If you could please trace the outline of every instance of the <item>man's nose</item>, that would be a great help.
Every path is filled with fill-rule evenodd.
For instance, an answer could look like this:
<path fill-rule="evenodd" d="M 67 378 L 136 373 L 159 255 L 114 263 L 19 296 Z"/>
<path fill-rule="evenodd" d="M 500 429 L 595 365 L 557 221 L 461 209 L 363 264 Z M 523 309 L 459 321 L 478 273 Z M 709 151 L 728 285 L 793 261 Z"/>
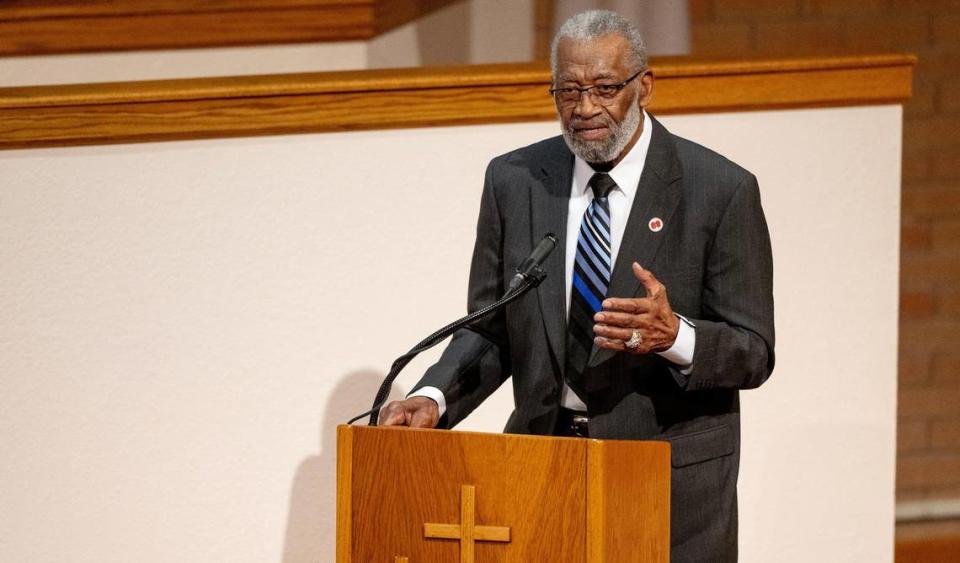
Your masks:
<path fill-rule="evenodd" d="M 590 92 L 581 92 L 578 100 L 574 108 L 574 113 L 577 117 L 584 118 L 590 118 L 596 115 L 600 112 L 600 106 L 595 102 L 593 97 Z"/>

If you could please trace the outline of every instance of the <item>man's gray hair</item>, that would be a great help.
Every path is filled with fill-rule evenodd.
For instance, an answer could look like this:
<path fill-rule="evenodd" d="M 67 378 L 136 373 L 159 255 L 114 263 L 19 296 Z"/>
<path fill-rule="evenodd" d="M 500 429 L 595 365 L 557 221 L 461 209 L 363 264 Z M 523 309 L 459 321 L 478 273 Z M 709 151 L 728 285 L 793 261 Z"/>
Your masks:
<path fill-rule="evenodd" d="M 613 33 L 618 34 L 627 39 L 631 47 L 630 54 L 633 59 L 634 70 L 639 71 L 647 68 L 647 57 L 646 48 L 641 34 L 634 24 L 619 14 L 608 10 L 589 10 L 577 14 L 566 20 L 557 33 L 553 40 L 551 48 L 551 67 L 554 77 L 557 72 L 557 54 L 560 41 L 567 38 L 580 41 L 595 39 Z"/>

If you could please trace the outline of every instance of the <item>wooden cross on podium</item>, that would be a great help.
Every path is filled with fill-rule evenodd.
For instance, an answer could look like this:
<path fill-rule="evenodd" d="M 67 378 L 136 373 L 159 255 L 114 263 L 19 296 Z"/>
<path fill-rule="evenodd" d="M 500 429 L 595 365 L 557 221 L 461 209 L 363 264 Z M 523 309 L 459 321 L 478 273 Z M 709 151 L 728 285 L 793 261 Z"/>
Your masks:
<path fill-rule="evenodd" d="M 437 539 L 456 539 L 460 541 L 460 563 L 475 563 L 475 542 L 479 541 L 494 542 L 510 542 L 510 528 L 494 526 L 475 526 L 475 487 L 471 485 L 461 485 L 461 524 L 446 524 L 424 523 L 424 534 L 426 538 Z"/>

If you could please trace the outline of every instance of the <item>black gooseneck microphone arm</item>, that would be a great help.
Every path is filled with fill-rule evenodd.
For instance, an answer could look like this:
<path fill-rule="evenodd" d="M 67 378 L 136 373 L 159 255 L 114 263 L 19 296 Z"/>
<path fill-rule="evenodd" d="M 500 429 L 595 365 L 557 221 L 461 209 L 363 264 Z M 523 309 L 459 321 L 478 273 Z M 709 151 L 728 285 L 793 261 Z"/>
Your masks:
<path fill-rule="evenodd" d="M 497 301 L 453 322 L 438 330 L 421 341 L 405 354 L 396 359 L 393 363 L 390 371 L 384 379 L 376 395 L 373 407 L 369 410 L 354 417 L 346 423 L 350 424 L 369 415 L 369 426 L 377 426 L 380 409 L 386 400 L 394 381 L 405 366 L 420 353 L 436 345 L 461 328 L 504 307 L 541 283 L 547 275 L 540 266 L 556 245 L 556 237 L 552 234 L 548 234 L 541 241 L 527 260 L 521 265 L 504 295 Z"/>
<path fill-rule="evenodd" d="M 368 415 L 370 416 L 369 426 L 377 426 L 379 411 L 388 396 L 393 383 L 405 366 L 417 355 L 441 342 L 456 331 L 469 324 L 498 310 L 521 296 L 540 283 L 545 276 L 542 269 L 538 269 L 530 275 L 514 290 L 510 290 L 499 300 L 438 330 L 420 342 L 405 354 L 396 359 L 393 363 L 390 371 L 379 388 L 372 408 L 347 422 L 350 424 Z"/>

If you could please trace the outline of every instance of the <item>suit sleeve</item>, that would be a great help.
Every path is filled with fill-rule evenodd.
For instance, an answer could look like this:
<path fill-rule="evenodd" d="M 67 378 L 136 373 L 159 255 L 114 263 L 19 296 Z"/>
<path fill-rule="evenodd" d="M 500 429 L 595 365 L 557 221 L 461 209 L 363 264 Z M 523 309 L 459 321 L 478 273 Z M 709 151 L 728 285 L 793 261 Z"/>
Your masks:
<path fill-rule="evenodd" d="M 696 339 L 692 370 L 684 376 L 676 367 L 671 369 L 675 378 L 688 390 L 720 388 L 736 388 L 745 389 L 759 387 L 770 375 L 774 366 L 774 325 L 772 253 L 768 229 L 761 205 L 759 188 L 755 176 L 747 174 L 734 192 L 721 218 L 707 258 L 703 291 L 702 319 L 694 319 Z"/>
<path fill-rule="evenodd" d="M 510 374 L 510 352 L 504 314 L 502 310 L 456 332 L 436 364 L 430 367 L 415 388 L 431 386 L 442 390 L 446 403 L 446 412 L 439 422 L 437 428 L 452 428 L 470 413 L 502 384 Z M 498 161 L 494 160 L 487 168 L 478 221 L 476 239 L 470 271 L 468 294 L 468 311 L 473 312 L 496 301 L 505 290 L 503 283 L 503 222 L 497 198 L 494 176 Z"/>

